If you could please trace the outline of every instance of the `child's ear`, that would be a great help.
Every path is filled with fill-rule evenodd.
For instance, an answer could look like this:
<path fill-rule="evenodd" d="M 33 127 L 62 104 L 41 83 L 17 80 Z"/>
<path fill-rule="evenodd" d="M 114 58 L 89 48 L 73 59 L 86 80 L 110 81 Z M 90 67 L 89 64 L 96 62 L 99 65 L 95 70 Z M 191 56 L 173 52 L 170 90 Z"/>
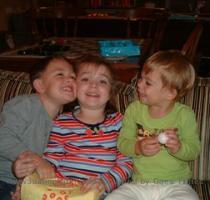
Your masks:
<path fill-rule="evenodd" d="M 173 88 L 174 89 L 170 89 L 168 93 L 168 98 L 169 100 L 173 100 L 176 99 L 177 95 L 177 90 Z"/>
<path fill-rule="evenodd" d="M 34 87 L 37 93 L 43 93 L 44 89 L 44 87 L 41 79 L 35 79 L 33 83 L 33 87 Z"/>

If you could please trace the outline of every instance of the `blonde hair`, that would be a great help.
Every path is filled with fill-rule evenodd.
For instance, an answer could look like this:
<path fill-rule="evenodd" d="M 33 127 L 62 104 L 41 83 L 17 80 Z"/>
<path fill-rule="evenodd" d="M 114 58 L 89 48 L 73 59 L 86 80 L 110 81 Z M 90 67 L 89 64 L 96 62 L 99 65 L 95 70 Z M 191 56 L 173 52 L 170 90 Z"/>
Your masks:
<path fill-rule="evenodd" d="M 154 54 L 145 61 L 143 68 L 143 70 L 146 74 L 152 71 L 157 69 L 160 71 L 161 77 L 162 82 L 164 86 L 172 89 L 176 89 L 177 93 L 176 100 L 177 100 L 184 96 L 188 91 L 192 89 L 195 79 L 195 71 L 193 66 L 185 56 L 181 54 L 181 52 L 177 50 L 169 50 L 165 51 L 159 51 Z"/>

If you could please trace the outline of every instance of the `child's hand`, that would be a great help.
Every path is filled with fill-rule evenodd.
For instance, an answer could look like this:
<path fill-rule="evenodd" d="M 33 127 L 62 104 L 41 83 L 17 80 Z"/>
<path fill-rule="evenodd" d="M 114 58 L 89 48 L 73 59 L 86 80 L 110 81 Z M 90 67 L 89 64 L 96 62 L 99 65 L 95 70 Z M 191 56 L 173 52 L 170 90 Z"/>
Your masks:
<path fill-rule="evenodd" d="M 177 129 L 167 129 L 163 132 L 166 132 L 168 139 L 168 140 L 165 145 L 168 150 L 172 153 L 174 154 L 178 152 L 181 146 L 181 142 L 180 141 L 177 133 Z"/>
<path fill-rule="evenodd" d="M 45 159 L 39 157 L 38 159 L 37 157 L 37 166 L 36 170 L 40 178 L 44 179 L 45 178 L 54 178 L 55 176 L 55 171 L 53 166 L 46 160 L 43 160 Z"/>
<path fill-rule="evenodd" d="M 161 147 L 161 146 L 158 141 L 157 137 L 153 136 L 149 137 L 148 137 L 141 140 L 137 140 L 135 148 L 136 148 L 136 154 L 139 155 L 141 154 L 145 156 L 152 156 L 156 154 L 160 151 Z"/>
<path fill-rule="evenodd" d="M 81 191 L 83 192 L 87 192 L 92 189 L 93 189 L 97 190 L 101 195 L 105 190 L 105 186 L 102 180 L 98 178 L 91 178 L 89 179 L 83 183 L 82 188 L 81 186 Z"/>
<path fill-rule="evenodd" d="M 36 154 L 30 151 L 24 151 L 26 152 L 22 152 L 13 163 L 12 169 L 13 167 L 13 172 L 17 178 L 22 178 L 28 175 L 32 174 L 36 167 L 37 166 L 33 159 L 33 155 Z"/>
<path fill-rule="evenodd" d="M 17 183 L 15 192 L 11 192 L 11 200 L 21 200 L 21 182 L 20 182 L 18 183 Z"/>

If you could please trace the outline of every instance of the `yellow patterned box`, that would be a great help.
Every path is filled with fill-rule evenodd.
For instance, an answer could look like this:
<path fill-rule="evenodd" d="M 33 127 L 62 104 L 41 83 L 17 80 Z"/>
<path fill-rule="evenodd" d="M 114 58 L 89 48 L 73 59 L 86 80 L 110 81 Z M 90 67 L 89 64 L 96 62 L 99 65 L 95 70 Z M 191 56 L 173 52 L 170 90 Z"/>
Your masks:
<path fill-rule="evenodd" d="M 84 193 L 80 191 L 81 183 L 73 180 L 65 179 L 57 179 L 59 178 L 51 179 L 40 179 L 36 173 L 34 173 L 24 179 L 22 184 L 21 191 L 21 200 L 46 200 L 50 199 L 59 200 L 97 200 L 99 199 L 99 195 L 96 190 L 92 190 L 86 193 Z"/>

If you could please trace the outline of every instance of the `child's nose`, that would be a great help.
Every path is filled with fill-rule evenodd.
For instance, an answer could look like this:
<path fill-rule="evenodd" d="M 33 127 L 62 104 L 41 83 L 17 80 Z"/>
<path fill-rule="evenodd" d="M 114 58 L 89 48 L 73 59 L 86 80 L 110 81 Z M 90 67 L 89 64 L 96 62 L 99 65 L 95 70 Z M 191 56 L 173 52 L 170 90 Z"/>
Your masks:
<path fill-rule="evenodd" d="M 66 79 L 67 82 L 75 82 L 75 78 L 71 76 L 67 76 Z"/>
<path fill-rule="evenodd" d="M 91 87 L 96 87 L 97 85 L 97 81 L 95 80 L 90 80 L 90 82 L 89 82 Z"/>

